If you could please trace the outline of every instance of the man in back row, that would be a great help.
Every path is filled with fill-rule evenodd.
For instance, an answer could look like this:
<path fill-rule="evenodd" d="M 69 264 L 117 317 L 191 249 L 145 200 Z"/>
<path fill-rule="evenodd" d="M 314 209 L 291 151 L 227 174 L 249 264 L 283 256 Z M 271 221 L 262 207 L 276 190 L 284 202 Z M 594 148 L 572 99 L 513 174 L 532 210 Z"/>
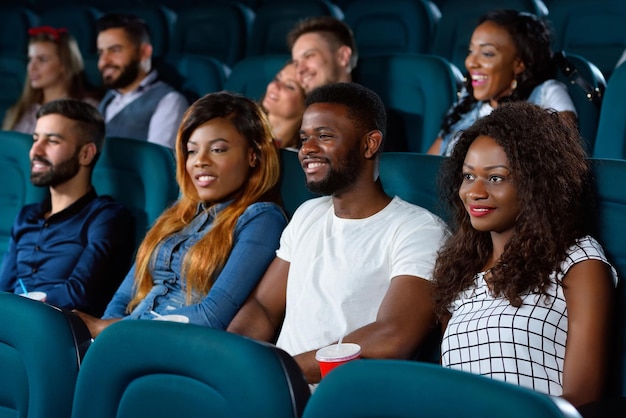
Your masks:
<path fill-rule="evenodd" d="M 320 87 L 309 94 L 300 133 L 302 143 L 299 154 L 309 190 L 326 196 L 307 201 L 298 208 L 282 235 L 277 256 L 251 296 L 230 324 L 229 331 L 273 343 L 280 328 L 276 345 L 295 357 L 310 384 L 320 381 L 319 367 L 315 359 L 316 350 L 339 340 L 361 344 L 363 358 L 411 358 L 436 325 L 429 285 L 437 252 L 445 236 L 445 226 L 441 220 L 426 210 L 386 194 L 378 177 L 378 159 L 382 150 L 386 119 L 385 109 L 379 97 L 370 90 L 355 83 L 336 83 Z"/>
<path fill-rule="evenodd" d="M 292 54 L 292 59 L 296 66 L 298 81 L 302 86 L 307 94 L 317 87 L 332 83 L 352 81 L 352 72 L 357 65 L 358 53 L 352 31 L 348 25 L 342 21 L 330 16 L 322 16 L 308 18 L 301 21 L 287 34 L 287 42 Z"/>
<path fill-rule="evenodd" d="M 98 67 L 102 75 L 104 85 L 110 89 L 100 103 L 99 110 L 105 116 L 107 136 L 115 136 L 142 139 L 175 149 L 175 141 L 178 128 L 188 104 L 184 96 L 162 81 L 158 79 L 157 71 L 152 69 L 152 49 L 147 24 L 136 16 L 124 14 L 109 14 L 100 18 L 97 23 L 97 47 L 99 56 Z"/>
<path fill-rule="evenodd" d="M 124 207 L 107 196 L 98 196 L 91 183 L 92 172 L 102 149 L 105 131 L 103 118 L 93 106 L 78 100 L 62 99 L 47 103 L 39 110 L 30 154 L 31 166 L 31 182 L 36 186 L 49 188 L 50 196 L 41 203 L 26 205 L 19 213 L 12 228 L 9 246 L 0 270 L 0 291 L 23 293 L 21 282 L 28 291 L 42 291 L 46 293 L 46 302 L 62 308 L 84 310 L 95 315 L 101 314 L 129 268 L 133 252 L 134 234 L 132 215 Z"/>

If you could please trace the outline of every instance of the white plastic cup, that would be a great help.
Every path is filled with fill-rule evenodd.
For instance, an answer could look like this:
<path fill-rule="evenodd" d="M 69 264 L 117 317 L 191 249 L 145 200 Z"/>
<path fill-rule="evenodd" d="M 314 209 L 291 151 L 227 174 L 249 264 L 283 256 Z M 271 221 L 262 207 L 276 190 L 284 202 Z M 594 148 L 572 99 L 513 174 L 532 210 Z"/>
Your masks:
<path fill-rule="evenodd" d="M 183 315 L 172 314 L 170 315 L 162 315 L 154 317 L 153 320 L 166 321 L 176 322 L 183 323 L 189 323 L 189 318 Z"/>
<path fill-rule="evenodd" d="M 30 299 L 39 301 L 44 302 L 45 302 L 47 297 L 47 293 L 46 292 L 38 291 L 30 291 L 32 292 L 22 293 L 19 295 Z"/>
<path fill-rule="evenodd" d="M 328 373 L 335 368 L 352 360 L 360 358 L 361 350 L 360 344 L 352 343 L 343 343 L 339 344 L 335 344 L 319 349 L 316 353 L 316 360 L 318 361 L 322 378 Z"/>

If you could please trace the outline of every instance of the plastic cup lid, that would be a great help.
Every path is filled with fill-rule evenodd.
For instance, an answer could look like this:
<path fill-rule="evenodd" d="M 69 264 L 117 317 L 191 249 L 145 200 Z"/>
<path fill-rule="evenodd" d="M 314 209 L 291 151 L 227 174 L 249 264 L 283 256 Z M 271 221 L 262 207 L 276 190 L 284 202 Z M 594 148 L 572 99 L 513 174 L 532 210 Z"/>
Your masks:
<path fill-rule="evenodd" d="M 45 298 L 46 298 L 47 294 L 45 292 L 37 291 L 31 291 L 33 292 L 24 293 L 20 294 L 21 296 L 36 300 L 41 300 Z"/>
<path fill-rule="evenodd" d="M 320 361 L 331 362 L 337 362 L 342 361 L 349 360 L 356 357 L 360 354 L 361 350 L 360 345 L 353 343 L 343 343 L 339 345 L 335 344 L 319 349 L 316 353 L 316 360 Z"/>

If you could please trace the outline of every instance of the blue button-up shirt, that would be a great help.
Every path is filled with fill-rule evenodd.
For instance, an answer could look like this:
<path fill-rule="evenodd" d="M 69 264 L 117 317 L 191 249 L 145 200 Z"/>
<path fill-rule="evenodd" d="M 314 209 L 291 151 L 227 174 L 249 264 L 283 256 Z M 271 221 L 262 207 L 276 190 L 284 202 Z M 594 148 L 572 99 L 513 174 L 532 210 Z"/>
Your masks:
<path fill-rule="evenodd" d="M 194 294 L 192 305 L 186 304 L 186 291 L 181 273 L 184 257 L 190 248 L 200 240 L 211 228 L 216 215 L 228 205 L 228 203 L 216 205 L 206 210 L 200 206 L 198 213 L 191 223 L 182 230 L 163 239 L 151 257 L 150 270 L 153 281 L 153 288 L 143 300 L 127 316 L 126 309 L 134 294 L 134 266 L 128 274 L 107 308 L 103 318 L 151 319 L 155 317 L 151 310 L 162 315 L 175 314 L 187 316 L 190 323 L 221 329 L 225 329 L 259 281 L 274 257 L 279 244 L 280 236 L 286 224 L 286 218 L 280 207 L 273 203 L 261 202 L 250 205 L 239 218 L 235 226 L 233 247 L 224 267 L 206 296 Z"/>
<path fill-rule="evenodd" d="M 108 196 L 98 196 L 93 188 L 88 193 L 62 211 L 45 218 L 45 214 L 51 210 L 51 202 L 49 198 L 40 203 L 24 206 L 18 215 L 12 228 L 9 246 L 0 271 L 0 291 L 23 293 L 18 279 L 22 280 L 29 291 L 42 291 L 47 293 L 46 302 L 66 309 L 77 309 L 96 315 L 101 314 L 125 275 L 132 261 L 134 236 L 133 218 L 129 211 Z"/>

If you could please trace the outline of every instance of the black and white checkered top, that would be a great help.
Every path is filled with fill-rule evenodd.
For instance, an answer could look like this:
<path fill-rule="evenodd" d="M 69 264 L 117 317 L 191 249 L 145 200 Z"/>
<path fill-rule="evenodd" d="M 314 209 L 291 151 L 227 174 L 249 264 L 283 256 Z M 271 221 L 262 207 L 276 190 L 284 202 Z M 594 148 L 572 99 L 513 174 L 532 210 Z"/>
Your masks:
<path fill-rule="evenodd" d="M 602 248 L 596 240 L 586 236 L 569 249 L 568 256 L 561 266 L 563 273 L 551 276 L 552 285 L 547 289 L 548 299 L 545 295 L 529 294 L 522 295 L 522 305 L 518 308 L 511 306 L 506 298 L 492 296 L 484 279 L 484 271 L 475 276 L 475 287 L 464 291 L 450 308 L 452 315 L 442 340 L 442 365 L 498 379 L 557 396 L 562 395 L 562 376 L 568 325 L 566 304 L 561 283 L 563 277 L 574 264 L 589 259 L 601 260 L 608 264 Z M 612 269 L 614 283 L 618 282 L 616 272 Z"/>

